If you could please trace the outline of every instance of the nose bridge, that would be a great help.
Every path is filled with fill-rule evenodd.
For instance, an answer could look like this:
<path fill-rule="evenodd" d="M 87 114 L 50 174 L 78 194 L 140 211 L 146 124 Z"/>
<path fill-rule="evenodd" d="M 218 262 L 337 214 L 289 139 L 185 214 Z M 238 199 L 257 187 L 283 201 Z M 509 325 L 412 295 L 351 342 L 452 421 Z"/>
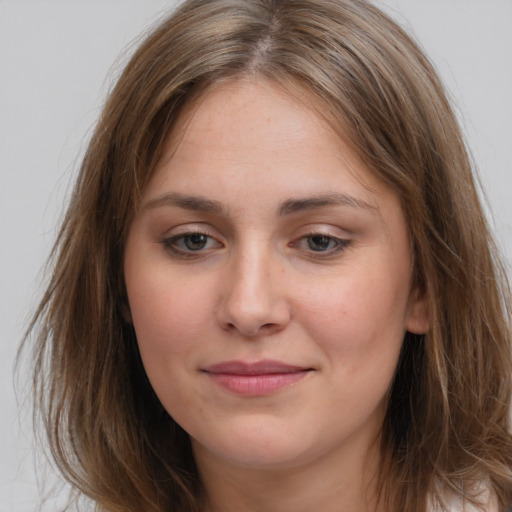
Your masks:
<path fill-rule="evenodd" d="M 241 246 L 232 257 L 225 285 L 221 309 L 221 321 L 225 327 L 237 330 L 245 336 L 255 336 L 262 332 L 280 330 L 287 322 L 289 318 L 289 309 L 285 296 L 283 284 L 281 278 L 282 270 L 280 261 L 266 243 L 255 241 Z"/>

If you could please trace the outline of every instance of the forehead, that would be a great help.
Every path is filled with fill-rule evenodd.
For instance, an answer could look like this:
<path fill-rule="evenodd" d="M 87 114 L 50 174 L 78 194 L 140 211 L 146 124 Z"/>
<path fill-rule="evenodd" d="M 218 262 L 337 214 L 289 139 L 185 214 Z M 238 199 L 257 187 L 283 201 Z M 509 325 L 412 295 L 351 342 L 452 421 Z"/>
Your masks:
<path fill-rule="evenodd" d="M 209 176 L 214 180 L 219 177 L 218 166 L 225 175 L 226 168 L 222 164 L 232 163 L 238 153 L 238 169 L 251 167 L 251 175 L 255 176 L 273 170 L 276 175 L 291 165 L 295 166 L 289 177 L 307 181 L 313 177 L 320 161 L 326 156 L 349 172 L 358 183 L 373 193 L 382 192 L 383 184 L 363 163 L 356 152 L 349 145 L 349 139 L 339 119 L 335 121 L 331 111 L 310 94 L 303 86 L 295 84 L 285 86 L 259 78 L 240 78 L 217 84 L 193 96 L 183 109 L 174 126 L 156 171 L 156 178 L 173 168 L 193 163 L 210 170 Z M 301 159 L 305 165 L 296 165 Z M 230 170 L 236 173 L 236 165 Z M 296 161 L 290 162 L 292 155 Z"/>

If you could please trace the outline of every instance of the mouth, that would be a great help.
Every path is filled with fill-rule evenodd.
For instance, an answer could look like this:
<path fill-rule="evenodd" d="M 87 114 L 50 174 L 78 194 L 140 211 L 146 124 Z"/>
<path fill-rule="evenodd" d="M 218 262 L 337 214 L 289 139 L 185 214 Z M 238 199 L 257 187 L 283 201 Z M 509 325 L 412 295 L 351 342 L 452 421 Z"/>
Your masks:
<path fill-rule="evenodd" d="M 271 394 L 297 383 L 313 371 L 313 368 L 291 365 L 278 361 L 265 360 L 257 362 L 231 361 L 223 362 L 209 366 L 201 370 L 205 374 L 223 389 L 231 393 L 242 396 L 262 396 Z"/>

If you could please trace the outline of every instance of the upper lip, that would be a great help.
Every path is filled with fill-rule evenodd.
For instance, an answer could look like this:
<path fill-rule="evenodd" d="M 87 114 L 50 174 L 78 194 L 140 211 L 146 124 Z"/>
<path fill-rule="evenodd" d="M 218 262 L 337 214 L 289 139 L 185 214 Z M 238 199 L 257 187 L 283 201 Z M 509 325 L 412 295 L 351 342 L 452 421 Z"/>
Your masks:
<path fill-rule="evenodd" d="M 301 366 L 291 365 L 283 362 L 271 360 L 264 360 L 253 362 L 249 362 L 238 360 L 233 360 L 217 363 L 203 368 L 204 372 L 216 374 L 249 375 L 275 374 L 290 373 L 310 370 L 311 368 Z"/>

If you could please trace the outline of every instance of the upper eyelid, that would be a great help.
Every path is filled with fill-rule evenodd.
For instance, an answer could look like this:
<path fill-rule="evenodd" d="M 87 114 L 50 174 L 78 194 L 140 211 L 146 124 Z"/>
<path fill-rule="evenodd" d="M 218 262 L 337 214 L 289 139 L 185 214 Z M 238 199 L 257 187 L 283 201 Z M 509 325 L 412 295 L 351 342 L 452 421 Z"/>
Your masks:
<path fill-rule="evenodd" d="M 299 239 L 304 238 L 315 236 L 324 236 L 335 239 L 340 240 L 354 239 L 354 234 L 347 230 L 337 226 L 327 225 L 324 224 L 317 227 L 306 226 L 297 230 L 297 235 L 296 233 L 295 239 Z"/>
<path fill-rule="evenodd" d="M 165 233 L 160 236 L 160 240 L 168 240 L 194 234 L 202 234 L 210 237 L 218 241 L 220 241 L 219 231 L 215 229 L 207 224 L 199 224 L 201 223 L 193 224 L 188 223 L 175 226 L 166 230 Z"/>
<path fill-rule="evenodd" d="M 176 225 L 170 228 L 160 236 L 160 240 L 170 240 L 189 235 L 198 234 L 202 234 L 211 238 L 220 243 L 224 243 L 226 239 L 231 239 L 236 238 L 235 233 L 228 233 L 224 237 L 220 231 L 209 223 L 193 222 Z M 289 233 L 290 239 L 288 243 L 290 244 L 301 239 L 314 236 L 325 236 L 340 241 L 345 241 L 354 237 L 355 234 L 346 229 L 336 225 L 319 223 L 319 225 L 312 224 L 303 226 L 293 230 L 296 234 Z"/>
<path fill-rule="evenodd" d="M 354 230 L 340 223 L 340 219 L 335 219 L 322 217 L 317 219 L 311 217 L 294 231 L 298 233 L 302 233 L 306 234 L 313 233 L 323 234 L 335 237 L 346 236 L 350 236 Z"/>

